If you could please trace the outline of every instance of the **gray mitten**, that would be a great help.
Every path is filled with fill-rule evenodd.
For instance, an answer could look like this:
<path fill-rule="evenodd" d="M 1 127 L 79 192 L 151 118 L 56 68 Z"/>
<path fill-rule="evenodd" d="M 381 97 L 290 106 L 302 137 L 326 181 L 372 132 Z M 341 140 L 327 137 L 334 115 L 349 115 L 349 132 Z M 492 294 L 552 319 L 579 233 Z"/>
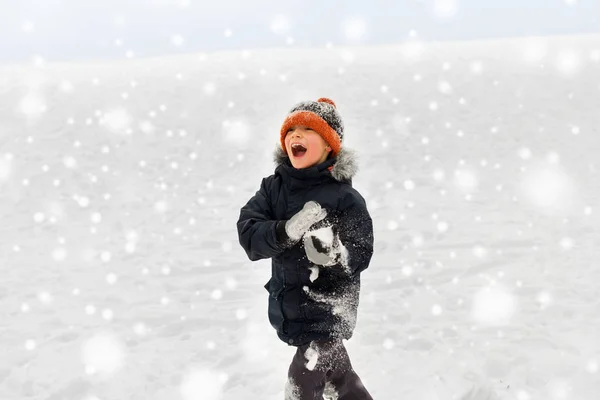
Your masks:
<path fill-rule="evenodd" d="M 285 232 L 292 242 L 296 242 L 300 240 L 312 225 L 323 220 L 326 216 L 326 211 L 320 205 L 320 204 L 314 201 L 310 201 L 304 204 L 302 209 L 289 219 L 285 224 Z"/>

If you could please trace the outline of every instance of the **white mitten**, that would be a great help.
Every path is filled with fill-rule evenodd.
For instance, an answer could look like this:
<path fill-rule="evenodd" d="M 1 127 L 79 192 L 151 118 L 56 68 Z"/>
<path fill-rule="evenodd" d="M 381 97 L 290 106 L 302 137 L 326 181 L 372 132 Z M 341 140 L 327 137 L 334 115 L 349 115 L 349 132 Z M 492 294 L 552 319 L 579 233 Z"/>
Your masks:
<path fill-rule="evenodd" d="M 312 225 L 323 220 L 326 216 L 326 211 L 320 205 L 320 204 L 314 201 L 310 201 L 304 204 L 302 209 L 289 219 L 285 224 L 285 231 L 289 238 L 294 242 L 296 242 L 300 240 Z"/>

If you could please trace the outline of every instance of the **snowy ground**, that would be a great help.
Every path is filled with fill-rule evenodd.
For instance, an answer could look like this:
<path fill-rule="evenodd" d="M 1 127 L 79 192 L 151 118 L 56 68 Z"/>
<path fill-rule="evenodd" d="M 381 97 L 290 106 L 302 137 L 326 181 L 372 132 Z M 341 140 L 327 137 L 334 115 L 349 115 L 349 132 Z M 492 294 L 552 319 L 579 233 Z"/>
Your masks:
<path fill-rule="evenodd" d="M 600 243 L 598 155 L 600 151 L 600 36 L 531 39 L 344 49 L 255 51 L 118 62 L 120 63 L 0 67 L 0 399 L 282 400 L 287 368 L 295 349 L 279 341 L 266 319 L 267 294 L 263 286 L 270 274 L 269 261 L 250 263 L 237 242 L 235 225 L 239 210 L 273 168 L 271 156 L 284 115 L 296 101 L 327 96 L 335 100 L 346 123 L 346 145 L 359 150 L 361 170 L 354 184 L 366 197 L 375 225 L 376 248 L 371 266 L 364 274 L 357 330 L 347 346 L 355 368 L 375 399 L 444 399 L 593 400 L 600 394 Z"/>

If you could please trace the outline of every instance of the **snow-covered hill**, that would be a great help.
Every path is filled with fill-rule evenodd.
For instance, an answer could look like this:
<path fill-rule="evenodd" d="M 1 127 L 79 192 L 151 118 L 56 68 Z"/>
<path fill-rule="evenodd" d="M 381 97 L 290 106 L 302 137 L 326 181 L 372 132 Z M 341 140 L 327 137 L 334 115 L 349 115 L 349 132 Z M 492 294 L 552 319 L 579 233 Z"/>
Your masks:
<path fill-rule="evenodd" d="M 270 274 L 269 261 L 250 263 L 237 243 L 236 223 L 239 210 L 273 168 L 271 157 L 285 113 L 297 101 L 327 96 L 335 101 L 346 123 L 346 146 L 359 150 L 361 170 L 354 183 L 367 200 L 375 225 L 376 249 L 370 268 L 364 273 L 357 331 L 347 347 L 357 372 L 376 400 L 517 399 L 596 399 L 600 389 L 600 271 L 599 264 L 600 35 L 454 43 L 411 43 L 401 46 L 234 52 L 105 63 L 0 67 L 0 399 L 282 400 L 287 369 L 295 349 L 278 341 L 266 318 L 267 294 L 263 287 Z"/>

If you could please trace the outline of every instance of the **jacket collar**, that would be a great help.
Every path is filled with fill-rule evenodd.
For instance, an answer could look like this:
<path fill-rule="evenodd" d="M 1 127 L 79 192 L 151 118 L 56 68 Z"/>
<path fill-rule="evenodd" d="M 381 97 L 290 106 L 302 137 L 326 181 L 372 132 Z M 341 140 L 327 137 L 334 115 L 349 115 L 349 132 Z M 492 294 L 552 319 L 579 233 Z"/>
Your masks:
<path fill-rule="evenodd" d="M 321 164 L 306 169 L 298 170 L 292 166 L 288 156 L 278 144 L 274 152 L 274 159 L 277 169 L 284 167 L 289 172 L 294 175 L 299 175 L 311 176 L 322 175 L 324 171 L 331 167 L 330 172 L 331 177 L 337 181 L 342 182 L 351 182 L 352 178 L 356 175 L 358 168 L 357 157 L 355 151 L 344 147 L 340 151 L 336 157 L 327 160 Z"/>

